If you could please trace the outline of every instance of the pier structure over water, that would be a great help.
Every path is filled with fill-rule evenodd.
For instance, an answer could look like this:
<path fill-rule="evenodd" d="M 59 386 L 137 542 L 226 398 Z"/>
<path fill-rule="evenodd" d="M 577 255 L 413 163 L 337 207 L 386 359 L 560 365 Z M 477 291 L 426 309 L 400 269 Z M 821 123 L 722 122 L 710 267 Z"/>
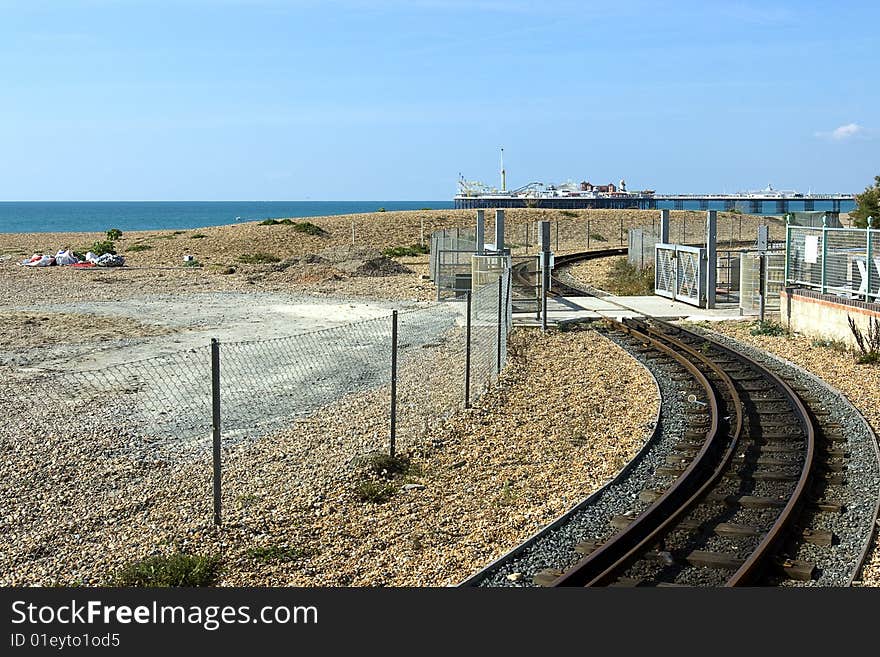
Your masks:
<path fill-rule="evenodd" d="M 749 214 L 784 214 L 797 211 L 813 211 L 822 209 L 837 213 L 842 211 L 842 204 L 854 204 L 854 194 L 781 194 L 777 192 L 726 194 L 664 194 L 633 192 L 592 195 L 521 195 L 513 193 L 498 193 L 473 195 L 459 194 L 454 197 L 455 209 L 506 208 L 580 209 L 649 209 L 668 208 L 676 210 L 694 209 L 698 210 L 719 209 L 725 211 L 737 209 Z"/>

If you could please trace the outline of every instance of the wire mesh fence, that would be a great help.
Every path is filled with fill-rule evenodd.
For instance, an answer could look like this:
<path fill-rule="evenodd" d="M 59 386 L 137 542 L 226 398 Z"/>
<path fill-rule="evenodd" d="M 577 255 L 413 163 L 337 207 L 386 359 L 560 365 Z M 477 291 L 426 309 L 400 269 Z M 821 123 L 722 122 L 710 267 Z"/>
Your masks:
<path fill-rule="evenodd" d="M 874 229 L 813 227 L 789 225 L 785 262 L 785 284 L 813 289 L 847 298 L 862 298 L 866 301 L 876 300 L 880 295 L 880 256 L 877 249 L 879 231 Z"/>
<path fill-rule="evenodd" d="M 61 467 L 70 489 L 52 493 L 60 498 L 94 499 L 94 523 L 126 522 L 129 527 L 148 527 L 158 514 L 198 515 L 209 520 L 212 512 L 236 522 L 245 522 L 253 512 L 250 502 L 272 496 L 274 508 L 303 501 L 367 454 L 417 449 L 431 427 L 478 399 L 491 386 L 506 361 L 506 341 L 511 328 L 511 277 L 506 269 L 495 280 L 454 301 L 398 311 L 385 316 L 318 331 L 258 341 L 220 343 L 91 371 L 33 371 L 0 383 L 0 411 L 6 415 L 7 443 L 26 453 L 28 475 L 13 483 L 20 492 L 34 487 L 33 474 Z M 16 504 L 15 522 L 38 535 L 42 530 L 38 508 L 27 510 Z M 161 492 L 180 489 L 170 500 Z M 267 483 L 285 481 L 281 490 Z"/>

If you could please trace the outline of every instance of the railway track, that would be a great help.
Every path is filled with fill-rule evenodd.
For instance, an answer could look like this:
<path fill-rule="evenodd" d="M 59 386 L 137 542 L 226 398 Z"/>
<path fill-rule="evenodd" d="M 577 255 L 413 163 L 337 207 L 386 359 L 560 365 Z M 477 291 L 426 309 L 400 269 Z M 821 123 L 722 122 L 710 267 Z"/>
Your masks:
<path fill-rule="evenodd" d="M 565 527 L 596 502 L 599 491 L 511 552 L 462 584 L 484 585 L 504 570 L 506 562 L 522 561 L 530 546 L 542 544 L 549 535 L 565 536 L 578 559 L 563 568 L 542 568 L 531 574 L 532 583 L 543 586 L 734 586 L 780 584 L 788 580 L 811 581 L 821 574 L 815 560 L 795 558 L 806 543 L 812 551 L 830 549 L 839 539 L 822 521 L 847 511 L 839 490 L 846 486 L 847 435 L 809 386 L 790 382 L 762 361 L 710 337 L 665 322 L 645 319 L 603 320 L 607 335 L 654 364 L 682 400 L 678 410 L 686 428 L 671 441 L 671 446 L 628 508 L 606 519 L 613 531 L 592 537 Z M 590 293 L 553 278 L 558 294 Z M 590 253 L 589 258 L 620 254 L 618 249 Z M 584 259 L 584 254 L 571 254 L 556 265 Z M 867 551 L 867 541 L 852 574 L 858 571 Z M 627 475 L 628 465 L 608 487 Z M 653 441 L 664 428 L 658 423 Z"/>
<path fill-rule="evenodd" d="M 794 578 L 810 579 L 816 566 L 779 557 L 783 542 L 794 529 L 815 472 L 816 434 L 812 418 L 798 396 L 782 379 L 751 359 L 710 340 L 663 322 L 628 320 L 612 327 L 636 340 L 662 360 L 675 357 L 703 375 L 687 381 L 683 387 L 695 408 L 691 422 L 701 428 L 688 431 L 668 460 L 656 473 L 660 486 L 643 491 L 640 497 L 650 505 L 638 515 L 613 518 L 611 523 L 620 529 L 605 542 L 583 542 L 576 547 L 585 557 L 566 572 L 543 572 L 539 583 L 555 586 L 633 585 L 716 585 L 735 586 L 759 583 L 765 573 L 781 571 Z M 810 527 L 805 536 L 828 540 L 827 534 Z"/>

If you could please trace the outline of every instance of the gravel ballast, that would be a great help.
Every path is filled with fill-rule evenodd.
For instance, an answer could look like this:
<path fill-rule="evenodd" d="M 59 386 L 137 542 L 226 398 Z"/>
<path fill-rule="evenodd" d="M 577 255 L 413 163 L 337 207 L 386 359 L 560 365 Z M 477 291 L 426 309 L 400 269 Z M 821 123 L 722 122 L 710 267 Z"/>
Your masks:
<path fill-rule="evenodd" d="M 808 544 L 801 545 L 795 558 L 815 562 L 819 570 L 819 577 L 809 582 L 780 580 L 780 585 L 846 586 L 853 575 L 853 569 L 872 533 L 876 536 L 875 513 L 880 487 L 880 465 L 877 460 L 876 437 L 866 425 L 859 411 L 876 431 L 880 417 L 878 412 L 880 367 L 858 364 L 851 354 L 815 345 L 811 339 L 800 336 L 751 335 L 752 322 L 725 322 L 712 324 L 709 335 L 777 369 L 789 381 L 809 391 L 808 395 L 831 413 L 827 421 L 838 422 L 847 438 L 846 448 L 851 454 L 846 460 L 846 486 L 831 487 L 829 497 L 846 505 L 845 513 L 814 512 L 807 520 L 810 527 L 833 530 L 841 541 L 830 547 L 819 547 Z M 875 545 L 857 582 L 872 586 L 880 586 L 880 555 Z M 689 328 L 705 332 L 707 324 Z"/>
<path fill-rule="evenodd" d="M 672 453 L 673 447 L 683 436 L 686 426 L 683 416 L 686 395 L 681 385 L 669 376 L 670 372 L 679 370 L 657 360 L 646 358 L 636 350 L 630 353 L 652 376 L 660 394 L 659 415 L 654 415 L 658 425 L 647 442 L 621 477 L 606 486 L 570 516 L 563 525 L 538 537 L 516 554 L 508 556 L 468 582 L 469 585 L 496 587 L 516 587 L 533 586 L 534 575 L 545 569 L 565 570 L 583 557 L 574 551 L 574 547 L 582 540 L 605 539 L 615 531 L 609 523 L 612 516 L 640 512 L 649 505 L 639 500 L 639 493 L 646 488 L 655 488 L 658 484 L 654 470 L 664 464 L 667 455 Z M 634 344 L 629 338 L 610 333 L 609 340 L 619 344 L 625 349 Z M 632 396 L 634 405 L 638 398 Z"/>

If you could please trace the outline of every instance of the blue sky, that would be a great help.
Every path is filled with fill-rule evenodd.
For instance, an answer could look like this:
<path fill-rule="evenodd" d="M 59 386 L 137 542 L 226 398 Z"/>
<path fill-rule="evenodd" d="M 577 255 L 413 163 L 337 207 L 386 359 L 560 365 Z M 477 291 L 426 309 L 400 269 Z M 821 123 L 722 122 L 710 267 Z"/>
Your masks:
<path fill-rule="evenodd" d="M 499 147 L 504 146 L 509 185 L 587 179 L 598 184 L 625 178 L 630 188 L 652 188 L 665 192 L 718 192 L 773 187 L 803 191 L 861 191 L 880 171 L 880 92 L 876 35 L 880 6 L 875 2 L 530 2 L 515 0 L 306 1 L 264 0 L 0 0 L 0 200 L 143 200 L 450 199 L 459 175 L 497 185 Z"/>

